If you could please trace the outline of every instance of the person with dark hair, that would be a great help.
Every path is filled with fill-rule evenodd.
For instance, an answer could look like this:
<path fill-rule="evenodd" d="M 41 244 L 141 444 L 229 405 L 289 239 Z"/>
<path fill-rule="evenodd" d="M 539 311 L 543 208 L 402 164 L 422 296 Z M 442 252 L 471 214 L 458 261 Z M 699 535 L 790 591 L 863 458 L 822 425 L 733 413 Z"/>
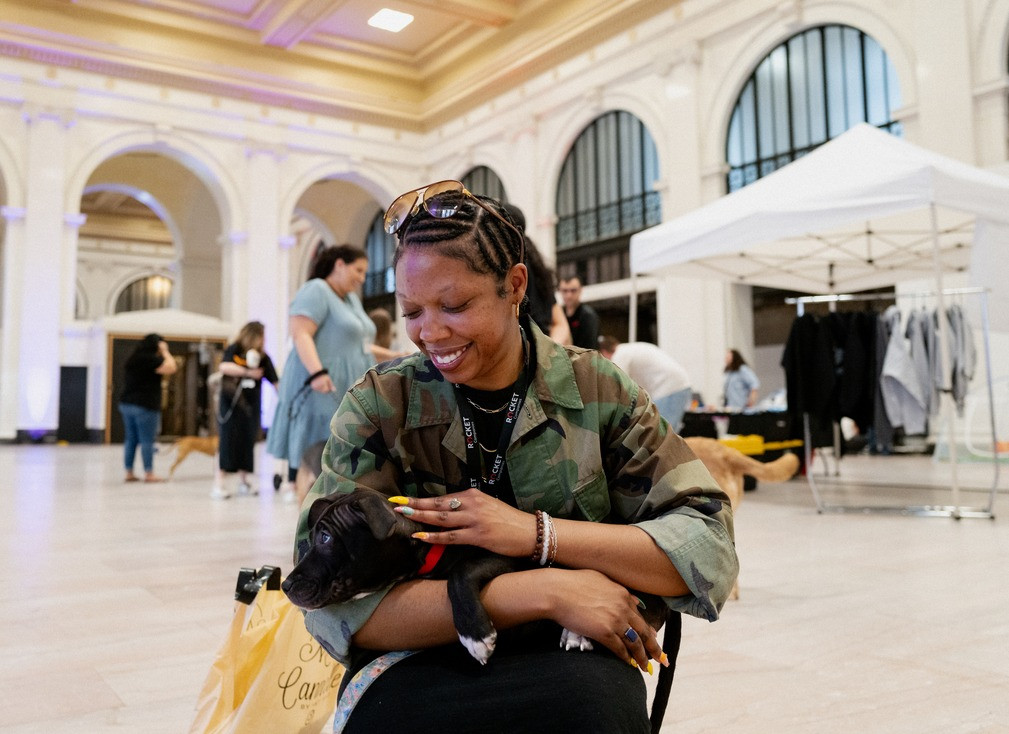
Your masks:
<path fill-rule="evenodd" d="M 568 322 L 572 338 L 572 343 L 576 346 L 591 349 L 597 349 L 599 334 L 599 317 L 595 310 L 590 306 L 581 302 L 582 284 L 578 275 L 567 278 L 562 278 L 559 288 L 564 306 L 564 312 Z"/>
<path fill-rule="evenodd" d="M 743 410 L 756 404 L 760 383 L 756 375 L 746 362 L 738 350 L 734 349 L 728 349 L 726 357 L 723 388 L 725 408 L 733 410 Z"/>
<path fill-rule="evenodd" d="M 376 361 L 371 349 L 375 336 L 375 326 L 364 310 L 357 292 L 366 278 L 368 262 L 365 251 L 350 244 L 323 248 L 312 269 L 312 277 L 298 291 L 291 303 L 289 329 L 293 345 L 282 373 L 279 390 L 279 401 L 267 438 L 267 450 L 273 457 L 287 461 L 288 474 L 283 493 L 285 500 L 294 501 L 293 483 L 304 449 L 329 436 L 329 423 L 344 393 Z"/>
<path fill-rule="evenodd" d="M 218 402 L 217 417 L 219 432 L 218 465 L 211 494 L 213 499 L 226 499 L 232 495 L 226 483 L 226 474 L 239 473 L 239 494 L 258 495 L 258 488 L 250 476 L 254 471 L 254 450 L 261 428 L 261 383 L 264 378 L 276 387 L 279 379 L 271 359 L 264 351 L 265 326 L 259 321 L 251 321 L 244 325 L 233 343 L 226 348 L 219 369 L 222 375 L 220 397 Z"/>
<path fill-rule="evenodd" d="M 146 482 L 159 482 L 164 481 L 153 473 L 154 442 L 159 431 L 161 412 L 161 377 L 174 374 L 179 367 L 170 353 L 167 344 L 158 333 L 150 333 L 143 338 L 128 358 L 124 367 L 124 385 L 119 397 L 118 408 L 123 420 L 125 429 L 124 452 L 125 482 L 140 481 L 134 470 L 136 448 L 140 447 Z"/>
<path fill-rule="evenodd" d="M 495 577 L 480 596 L 498 630 L 523 626 L 522 636 L 499 635 L 490 664 L 480 667 L 458 642 L 443 580 L 414 579 L 306 613 L 307 628 L 347 670 L 333 729 L 348 734 L 382 731 L 648 732 L 645 684 L 638 670 L 664 658 L 654 630 L 644 620 L 632 589 L 665 598 L 651 602 L 713 621 L 728 596 L 738 569 L 729 500 L 680 437 L 665 428 L 652 402 L 642 399 L 638 386 L 597 352 L 562 346 L 547 337 L 522 308 L 527 285 L 524 236 L 494 199 L 474 196 L 457 181 L 444 181 L 400 195 L 385 213 L 386 232 L 399 234 L 395 255 L 396 295 L 409 337 L 420 351 L 371 369 L 346 394 L 334 418 L 319 477 L 302 506 L 295 543 L 296 561 L 329 536 L 310 533 L 309 513 L 313 500 L 365 486 L 386 494 L 399 512 L 428 527 L 413 540 L 432 546 L 473 545 L 506 556 L 529 559 L 528 569 Z M 597 642 L 593 651 L 568 651 L 558 646 L 562 627 Z"/>
<path fill-rule="evenodd" d="M 557 284 L 554 270 L 546 264 L 534 243 L 526 232 L 524 213 L 516 205 L 504 202 L 503 207 L 511 219 L 522 232 L 525 238 L 526 265 L 528 270 L 529 282 L 526 293 L 528 311 L 531 318 L 542 330 L 561 345 L 571 345 L 571 332 L 563 312 L 555 297 Z"/>

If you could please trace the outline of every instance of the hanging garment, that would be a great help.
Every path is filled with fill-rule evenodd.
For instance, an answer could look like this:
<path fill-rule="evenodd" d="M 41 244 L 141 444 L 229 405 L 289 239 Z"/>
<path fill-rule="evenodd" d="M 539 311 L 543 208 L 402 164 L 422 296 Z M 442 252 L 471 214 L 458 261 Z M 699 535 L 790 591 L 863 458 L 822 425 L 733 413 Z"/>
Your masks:
<path fill-rule="evenodd" d="M 933 383 L 929 352 L 925 333 L 928 327 L 929 318 L 926 312 L 919 310 L 909 312 L 906 327 L 904 331 L 910 359 L 922 397 L 926 423 L 924 433 L 928 430 L 927 420 L 934 412 L 933 396 L 935 392 Z"/>
<path fill-rule="evenodd" d="M 882 377 L 883 363 L 890 337 L 891 320 L 886 318 L 881 313 L 876 320 L 874 392 L 873 436 L 871 446 L 874 450 L 883 453 L 889 453 L 893 450 L 894 438 L 894 428 L 888 419 L 882 396 Z"/>
<path fill-rule="evenodd" d="M 787 410 L 789 415 L 791 438 L 803 438 L 804 414 L 809 415 L 813 447 L 831 445 L 833 441 L 832 419 L 835 411 L 831 402 L 835 394 L 835 356 L 828 329 L 813 314 L 805 314 L 796 318 L 790 331 L 781 362 L 786 378 Z"/>
<path fill-rule="evenodd" d="M 847 417 L 854 421 L 862 433 L 872 427 L 873 421 L 876 388 L 878 377 L 875 346 L 877 314 L 870 312 L 856 312 L 848 314 L 847 330 L 844 336 L 844 343 L 840 384 L 838 388 L 838 407 L 839 417 Z"/>
<path fill-rule="evenodd" d="M 947 308 L 947 316 L 951 330 L 950 359 L 950 376 L 952 393 L 956 407 L 958 416 L 963 416 L 966 397 L 970 380 L 973 378 L 976 365 L 976 349 L 971 328 L 965 317 L 962 307 L 957 303 Z"/>
<path fill-rule="evenodd" d="M 928 313 L 923 308 L 919 315 L 918 322 L 925 345 L 927 355 L 928 369 L 927 387 L 929 411 L 929 417 L 936 417 L 941 409 L 941 393 L 944 383 L 942 372 L 942 366 L 938 349 L 938 329 L 935 311 Z"/>
<path fill-rule="evenodd" d="M 901 317 L 899 309 L 895 306 L 890 306 L 884 313 L 884 317 L 889 323 L 889 338 L 884 358 L 880 385 L 885 409 L 889 420 L 894 427 L 903 427 L 906 435 L 921 435 L 927 431 L 927 412 L 925 391 L 919 379 L 904 332 L 900 327 Z"/>

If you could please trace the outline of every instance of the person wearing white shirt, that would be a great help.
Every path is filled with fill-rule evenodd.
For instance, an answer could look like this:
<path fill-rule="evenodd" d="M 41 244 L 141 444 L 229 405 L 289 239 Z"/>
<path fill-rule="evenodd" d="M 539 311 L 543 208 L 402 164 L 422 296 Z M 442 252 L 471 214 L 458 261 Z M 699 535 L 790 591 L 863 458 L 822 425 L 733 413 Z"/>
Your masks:
<path fill-rule="evenodd" d="M 600 336 L 599 341 L 599 351 L 648 392 L 660 413 L 674 430 L 679 430 L 683 415 L 692 394 L 691 381 L 685 369 L 673 358 L 657 346 L 647 342 L 622 343 L 613 336 Z"/>

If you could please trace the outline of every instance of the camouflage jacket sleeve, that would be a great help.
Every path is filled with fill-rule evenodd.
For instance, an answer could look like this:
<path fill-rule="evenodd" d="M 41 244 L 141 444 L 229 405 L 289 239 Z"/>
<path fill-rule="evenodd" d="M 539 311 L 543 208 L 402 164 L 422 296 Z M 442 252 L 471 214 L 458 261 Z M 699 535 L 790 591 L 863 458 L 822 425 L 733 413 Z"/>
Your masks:
<path fill-rule="evenodd" d="M 560 475 L 554 484 L 572 488 L 557 497 L 543 497 L 542 508 L 557 516 L 636 525 L 651 536 L 683 578 L 691 594 L 665 600 L 672 609 L 714 621 L 730 593 L 739 568 L 733 541 L 732 513 L 729 500 L 683 440 L 663 420 L 646 392 L 598 352 L 547 347 L 539 355 L 541 369 L 556 386 L 554 406 L 545 399 L 529 399 L 531 410 L 542 409 L 563 428 L 564 440 L 557 443 L 557 454 L 545 461 L 547 471 Z M 543 464 L 528 461 L 514 468 L 513 481 L 550 488 L 543 480 Z M 580 402 L 564 394 L 565 362 L 569 362 Z M 575 408 L 565 421 L 563 404 Z"/>

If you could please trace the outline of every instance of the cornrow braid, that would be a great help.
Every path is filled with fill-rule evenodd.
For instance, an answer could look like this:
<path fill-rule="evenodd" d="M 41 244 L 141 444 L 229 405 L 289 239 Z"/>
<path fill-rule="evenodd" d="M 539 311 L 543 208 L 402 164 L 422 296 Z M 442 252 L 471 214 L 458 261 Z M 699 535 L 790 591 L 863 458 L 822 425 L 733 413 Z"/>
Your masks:
<path fill-rule="evenodd" d="M 412 248 L 431 248 L 441 255 L 461 260 L 475 273 L 494 276 L 499 284 L 499 295 L 504 295 L 503 283 L 507 274 L 519 260 L 521 243 L 513 230 L 462 194 L 451 193 L 441 194 L 443 201 L 452 204 L 458 203 L 458 210 L 453 216 L 442 219 L 432 217 L 422 208 L 405 222 L 398 234 L 399 239 L 393 259 L 394 269 L 405 250 Z M 507 213 L 496 200 L 481 196 L 481 200 L 506 217 Z"/>

